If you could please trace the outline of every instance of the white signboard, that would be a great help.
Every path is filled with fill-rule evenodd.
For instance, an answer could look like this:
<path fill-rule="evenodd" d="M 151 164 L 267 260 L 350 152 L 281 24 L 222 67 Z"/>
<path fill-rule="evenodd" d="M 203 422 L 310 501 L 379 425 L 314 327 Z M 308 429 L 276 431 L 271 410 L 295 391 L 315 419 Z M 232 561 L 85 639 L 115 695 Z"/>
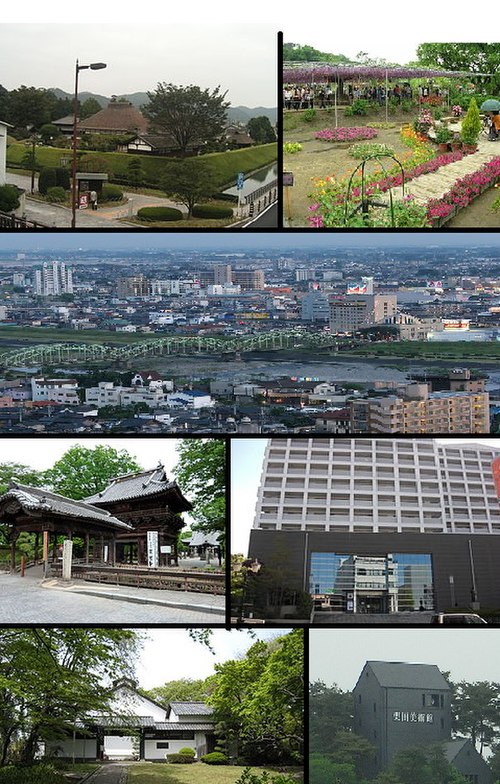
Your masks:
<path fill-rule="evenodd" d="M 163 554 L 171 554 L 172 550 L 172 547 L 169 545 L 164 545 L 160 547 L 160 552 Z"/>
<path fill-rule="evenodd" d="M 393 721 L 403 722 L 418 723 L 433 723 L 433 714 L 429 713 L 405 712 L 397 711 L 393 711 Z"/>
<path fill-rule="evenodd" d="M 159 536 L 158 531 L 147 531 L 147 545 L 148 567 L 151 568 L 157 568 L 159 565 Z"/>

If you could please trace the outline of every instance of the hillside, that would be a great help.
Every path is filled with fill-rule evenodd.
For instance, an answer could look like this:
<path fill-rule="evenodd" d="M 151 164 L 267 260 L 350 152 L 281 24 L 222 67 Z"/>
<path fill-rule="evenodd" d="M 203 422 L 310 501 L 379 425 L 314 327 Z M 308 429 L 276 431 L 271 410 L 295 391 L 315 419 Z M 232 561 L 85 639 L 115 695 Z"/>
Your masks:
<path fill-rule="evenodd" d="M 271 123 L 275 124 L 277 119 L 277 112 L 276 108 L 268 107 L 263 107 L 231 106 L 228 110 L 228 117 L 231 122 L 240 122 L 246 124 L 251 118 L 259 116 L 266 116 L 270 119 Z M 148 97 L 146 92 L 136 92 L 131 94 L 127 94 L 117 95 L 118 98 L 124 98 L 132 103 L 135 107 L 140 108 L 148 102 Z M 80 91 L 79 96 L 80 101 L 83 102 L 89 98 L 93 98 L 100 103 L 103 108 L 110 102 L 111 96 L 107 97 L 102 95 L 86 91 Z M 59 98 L 73 98 L 73 95 L 58 88 L 50 87 L 50 91 Z"/>

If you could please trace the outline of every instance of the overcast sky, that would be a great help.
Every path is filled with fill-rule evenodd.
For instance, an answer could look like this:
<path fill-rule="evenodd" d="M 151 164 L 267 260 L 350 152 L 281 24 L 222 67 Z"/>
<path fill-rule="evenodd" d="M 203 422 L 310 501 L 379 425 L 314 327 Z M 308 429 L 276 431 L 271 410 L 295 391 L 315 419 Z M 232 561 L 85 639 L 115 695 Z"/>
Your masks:
<path fill-rule="evenodd" d="M 443 671 L 450 671 L 452 680 L 457 681 L 463 680 L 474 681 L 484 680 L 500 682 L 500 630 L 492 629 L 407 629 L 311 629 L 310 634 L 310 681 L 322 680 L 328 685 L 337 684 L 342 690 L 352 690 L 367 660 L 435 664 Z"/>
<path fill-rule="evenodd" d="M 0 24 L 0 83 L 9 91 L 23 85 L 48 88 L 58 87 L 72 94 L 74 90 L 75 63 L 105 62 L 108 68 L 98 71 L 82 70 L 79 79 L 79 90 L 92 92 L 107 96 L 154 90 L 158 82 L 171 82 L 177 85 L 195 84 L 203 88 L 213 89 L 219 85 L 232 105 L 275 107 L 277 102 L 277 43 L 276 26 L 265 23 L 232 23 L 218 16 L 201 25 L 191 13 L 191 5 L 183 5 L 189 24 L 170 24 L 168 18 L 157 17 L 149 3 L 144 7 L 137 6 L 129 24 L 121 22 L 132 16 L 125 3 L 117 21 L 79 24 Z M 87 22 L 90 3 L 78 8 L 84 9 Z M 66 4 L 62 19 L 66 20 L 69 8 Z M 100 11 L 109 2 L 96 4 Z M 165 10 L 170 11 L 171 4 L 165 4 Z"/>
<path fill-rule="evenodd" d="M 293 249 L 331 250 L 334 254 L 337 247 L 350 247 L 370 249 L 374 247 L 388 249 L 405 246 L 418 248 L 439 247 L 479 247 L 497 243 L 497 235 L 489 231 L 479 234 L 465 233 L 426 233 L 418 232 L 387 234 L 332 233 L 286 232 L 276 233 L 251 233 L 235 235 L 231 233 L 176 233 L 148 232 L 143 234 L 125 232 L 107 233 L 63 233 L 51 232 L 40 234 L 0 234 L 0 257 L 4 250 L 16 251 L 43 250 L 111 249 L 124 250 L 162 248 L 175 250 L 189 249 L 219 249 L 230 251 L 237 249 L 279 249 L 285 255 Z"/>
<path fill-rule="evenodd" d="M 212 644 L 215 651 L 215 656 L 204 646 L 190 638 L 187 630 L 159 629 L 147 629 L 147 635 L 149 639 L 145 642 L 137 671 L 137 676 L 140 686 L 147 689 L 163 685 L 167 681 L 185 678 L 203 679 L 214 673 L 214 665 L 227 660 L 239 658 L 257 641 L 244 631 L 213 629 Z M 268 640 L 287 633 L 288 630 L 273 631 L 269 630 L 257 630 L 255 633 L 258 640 Z"/>
<path fill-rule="evenodd" d="M 254 520 L 258 488 L 260 483 L 265 447 L 268 439 L 243 439 L 234 438 L 231 443 L 231 470 L 232 474 L 231 487 L 231 548 L 233 553 L 240 553 L 251 555 L 248 551 L 248 539 Z M 473 438 L 473 443 L 483 443 L 500 449 L 500 439 L 490 439 Z M 439 443 L 462 443 L 456 439 L 437 438 Z"/>

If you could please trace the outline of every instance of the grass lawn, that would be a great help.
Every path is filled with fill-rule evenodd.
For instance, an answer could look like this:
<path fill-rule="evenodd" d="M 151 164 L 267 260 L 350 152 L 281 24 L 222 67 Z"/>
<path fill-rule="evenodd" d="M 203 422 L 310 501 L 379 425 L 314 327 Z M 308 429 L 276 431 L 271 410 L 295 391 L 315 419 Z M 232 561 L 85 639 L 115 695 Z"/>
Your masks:
<path fill-rule="evenodd" d="M 214 766 L 201 763 L 195 763 L 191 765 L 161 764 L 141 764 L 129 766 L 128 784 L 235 784 L 243 772 L 244 767 L 238 766 Z M 251 768 L 254 773 L 262 773 L 265 768 Z"/>
<path fill-rule="evenodd" d="M 427 342 L 415 341 L 401 341 L 403 342 L 380 343 L 374 343 L 343 352 L 342 355 L 382 357 L 399 357 L 453 360 L 467 359 L 476 360 L 500 360 L 500 342 L 488 341 L 484 342 L 468 341 L 431 341 Z"/>

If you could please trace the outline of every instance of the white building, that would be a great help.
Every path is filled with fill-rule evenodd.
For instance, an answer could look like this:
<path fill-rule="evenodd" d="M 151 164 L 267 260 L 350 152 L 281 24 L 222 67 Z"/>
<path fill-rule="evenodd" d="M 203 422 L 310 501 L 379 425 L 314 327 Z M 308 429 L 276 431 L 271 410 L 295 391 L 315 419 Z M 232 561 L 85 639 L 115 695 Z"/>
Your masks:
<path fill-rule="evenodd" d="M 153 409 L 164 407 L 167 405 L 167 390 L 172 389 L 172 382 L 154 381 L 150 381 L 147 386 L 138 384 L 129 387 L 121 386 L 114 386 L 113 382 L 99 382 L 97 386 L 87 389 L 85 393 L 85 403 L 95 405 L 99 408 L 107 406 L 125 406 L 143 403 Z"/>
<path fill-rule="evenodd" d="M 492 460 L 500 451 L 492 447 L 475 444 L 442 445 L 430 439 L 306 438 L 274 438 L 268 443 L 259 493 L 254 527 L 267 530 L 334 532 L 439 533 L 453 532 L 500 533 L 500 509 L 493 482 Z"/>
<path fill-rule="evenodd" d="M 44 263 L 41 269 L 36 269 L 34 275 L 34 291 L 36 295 L 43 296 L 52 296 L 66 293 L 73 294 L 73 282 L 72 269 L 67 267 L 64 262 L 56 261 Z"/>
<path fill-rule="evenodd" d="M 215 405 L 215 400 L 208 394 L 198 391 L 190 391 L 176 392 L 167 395 L 166 398 L 167 405 L 176 408 L 184 408 L 198 410 L 207 407 L 211 407 Z"/>
<path fill-rule="evenodd" d="M 6 183 L 6 160 L 7 140 L 8 128 L 14 127 L 12 125 L 1 120 L 0 121 L 0 186 L 5 185 Z"/>
<path fill-rule="evenodd" d="M 46 379 L 43 377 L 31 378 L 31 399 L 34 401 L 44 401 L 70 405 L 79 405 L 80 401 L 77 393 L 78 387 L 78 382 L 74 379 Z"/>
<path fill-rule="evenodd" d="M 203 703 L 189 702 L 172 702 L 165 706 L 139 694 L 135 683 L 125 678 L 116 683 L 109 713 L 92 713 L 77 720 L 75 738 L 70 733 L 67 739 L 45 741 L 45 757 L 74 758 L 81 760 L 125 760 L 143 759 L 157 762 L 166 761 L 167 755 L 177 753 L 183 748 L 192 748 L 198 758 L 212 750 L 214 745 L 212 709 Z"/>

